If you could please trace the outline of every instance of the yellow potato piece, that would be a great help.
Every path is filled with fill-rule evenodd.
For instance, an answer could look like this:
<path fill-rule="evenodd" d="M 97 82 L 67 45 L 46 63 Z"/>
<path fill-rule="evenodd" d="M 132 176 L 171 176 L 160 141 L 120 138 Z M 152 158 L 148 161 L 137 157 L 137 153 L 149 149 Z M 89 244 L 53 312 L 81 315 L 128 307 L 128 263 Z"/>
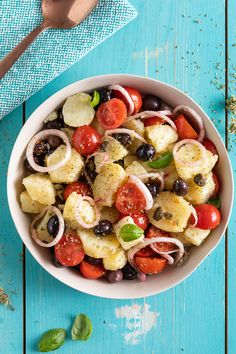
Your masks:
<path fill-rule="evenodd" d="M 207 202 L 209 198 L 213 195 L 215 188 L 215 183 L 213 179 L 213 175 L 211 171 L 209 174 L 205 176 L 206 178 L 206 182 L 205 186 L 201 187 L 196 184 L 193 180 L 188 181 L 189 189 L 188 194 L 184 197 L 185 199 L 193 204 L 203 204 Z"/>
<path fill-rule="evenodd" d="M 55 203 L 55 190 L 52 182 L 49 176 L 45 174 L 40 173 L 36 173 L 24 178 L 22 182 L 26 189 L 31 199 L 45 205 L 51 205 Z"/>
<path fill-rule="evenodd" d="M 173 143 L 175 143 L 178 139 L 178 135 L 177 133 L 171 126 L 167 125 L 157 124 L 159 125 L 154 125 L 146 127 L 146 133 L 148 141 L 155 147 L 156 153 L 161 153 L 165 151 L 167 151 L 168 146 Z"/>
<path fill-rule="evenodd" d="M 110 257 L 103 258 L 103 265 L 106 270 L 117 271 L 115 270 L 121 269 L 126 265 L 127 261 L 127 258 L 126 253 L 121 247 L 117 249 L 115 253 L 109 256 Z"/>
<path fill-rule="evenodd" d="M 37 214 L 40 213 L 42 209 L 46 207 L 46 205 L 32 199 L 31 198 L 26 190 L 20 194 L 21 210 L 27 213 Z"/>

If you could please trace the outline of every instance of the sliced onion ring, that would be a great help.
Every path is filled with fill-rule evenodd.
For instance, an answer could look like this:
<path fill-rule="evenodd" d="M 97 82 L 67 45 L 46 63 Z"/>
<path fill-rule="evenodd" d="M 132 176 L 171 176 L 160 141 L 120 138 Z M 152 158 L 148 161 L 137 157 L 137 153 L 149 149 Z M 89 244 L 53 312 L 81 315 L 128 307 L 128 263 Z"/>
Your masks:
<path fill-rule="evenodd" d="M 138 113 L 132 116 L 128 116 L 126 120 L 126 122 L 131 120 L 134 119 L 139 118 L 144 119 L 152 117 L 157 117 L 165 121 L 175 130 L 177 130 L 175 123 L 168 117 L 167 116 L 162 114 L 157 111 L 145 111 Z"/>
<path fill-rule="evenodd" d="M 148 210 L 152 208 L 153 204 L 153 198 L 149 190 L 146 186 L 137 176 L 131 175 L 129 178 L 129 180 L 137 185 L 137 186 L 143 194 L 145 198 L 146 202 L 146 208 L 144 209 Z"/>
<path fill-rule="evenodd" d="M 182 243 L 182 242 L 175 238 L 165 237 L 156 237 L 152 238 L 149 238 L 151 239 L 146 238 L 135 246 L 128 250 L 127 254 L 128 260 L 129 263 L 136 269 L 138 269 L 136 265 L 135 266 L 134 258 L 135 254 L 141 249 L 145 248 L 146 246 L 150 246 L 156 243 L 163 243 L 161 242 L 171 243 L 175 244 L 179 249 L 177 250 L 178 254 L 175 259 L 173 264 L 171 265 L 173 266 L 177 264 L 184 254 L 184 247 Z"/>
<path fill-rule="evenodd" d="M 173 154 L 174 160 L 188 166 L 196 166 L 200 165 L 204 160 L 205 162 L 206 152 L 206 151 L 203 145 L 199 142 L 193 139 L 185 139 L 176 143 L 173 150 Z M 202 158 L 199 160 L 187 162 L 178 157 L 178 153 L 181 147 L 187 144 L 190 144 L 195 145 L 201 150 L 202 154 Z"/>
<path fill-rule="evenodd" d="M 87 228 L 91 228 L 97 225 L 101 217 L 100 212 L 97 207 L 94 200 L 91 197 L 79 195 L 78 202 L 75 208 L 75 215 L 78 222 L 81 226 L 87 229 Z M 81 217 L 81 210 L 82 202 L 83 200 L 87 201 L 93 207 L 95 214 L 95 218 L 94 222 L 90 223 L 86 223 Z"/>
<path fill-rule="evenodd" d="M 111 90 L 118 91 L 123 95 L 127 102 L 129 106 L 128 110 L 128 114 L 131 116 L 134 111 L 134 107 L 135 109 L 133 101 L 130 96 L 126 89 L 120 85 L 116 84 L 118 85 L 112 85 L 108 87 Z"/>
<path fill-rule="evenodd" d="M 188 106 L 184 105 L 180 105 L 176 107 L 173 112 L 173 116 L 176 117 L 178 114 L 183 113 L 189 118 L 190 122 L 195 123 L 196 123 L 199 129 L 199 135 L 197 141 L 202 142 L 205 136 L 205 128 L 203 120 L 200 114 L 192 108 Z"/>
<path fill-rule="evenodd" d="M 26 151 L 26 156 L 29 163 L 34 170 L 40 172 L 48 172 L 53 171 L 63 166 L 67 163 L 71 156 L 71 147 L 70 142 L 68 138 L 65 133 L 59 130 L 55 129 L 48 129 L 42 131 L 38 133 L 32 138 L 28 144 Z M 65 157 L 60 161 L 54 165 L 49 167 L 43 167 L 35 163 L 33 154 L 35 145 L 40 141 L 50 136 L 57 136 L 59 137 L 65 142 L 67 150 L 66 151 Z"/>
<path fill-rule="evenodd" d="M 162 252 L 157 249 L 154 244 L 151 244 L 150 246 L 154 252 L 155 252 L 159 255 L 160 255 L 167 260 L 170 265 L 172 265 L 174 262 L 174 258 L 168 254 L 173 253 L 174 253 L 178 251 L 178 250 L 166 252 Z"/>
<path fill-rule="evenodd" d="M 148 174 L 143 174 L 136 176 L 142 181 L 148 181 L 150 177 L 152 179 L 157 178 L 160 182 L 161 183 L 160 188 L 160 192 L 163 191 L 164 187 L 164 178 L 158 173 L 146 173 Z"/>
<path fill-rule="evenodd" d="M 62 237 L 64 233 L 65 223 L 62 214 L 59 209 L 53 206 L 47 206 L 49 207 L 45 207 L 35 218 L 32 222 L 30 227 L 31 235 L 34 241 L 40 246 L 47 248 L 55 246 L 60 240 Z M 57 216 L 59 223 L 59 227 L 58 232 L 55 238 L 49 243 L 42 242 L 42 241 L 38 239 L 38 237 L 36 229 L 34 227 L 37 222 L 46 214 L 48 210 L 51 210 Z"/>
<path fill-rule="evenodd" d="M 147 142 L 143 137 L 133 130 L 124 128 L 116 128 L 118 129 L 108 130 L 105 132 L 105 136 L 109 136 L 117 133 L 121 133 L 122 135 L 122 133 L 129 134 L 133 139 L 136 138 L 144 143 L 148 143 Z"/>
<path fill-rule="evenodd" d="M 190 224 L 187 226 L 191 227 L 195 227 L 197 225 L 198 221 L 198 216 L 195 208 L 191 205 L 190 204 L 191 211 L 192 209 L 192 214 L 195 220 L 193 224 Z"/>

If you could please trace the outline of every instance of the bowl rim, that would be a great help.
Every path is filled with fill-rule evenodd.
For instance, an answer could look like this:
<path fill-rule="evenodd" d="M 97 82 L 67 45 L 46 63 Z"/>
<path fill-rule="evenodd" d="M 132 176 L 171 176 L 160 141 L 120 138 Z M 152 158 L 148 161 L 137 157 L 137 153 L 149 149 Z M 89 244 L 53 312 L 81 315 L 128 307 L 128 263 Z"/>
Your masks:
<path fill-rule="evenodd" d="M 175 287 L 189 277 L 215 249 L 222 239 L 228 226 L 229 221 L 232 211 L 234 196 L 234 181 L 232 167 L 225 145 L 218 131 L 207 114 L 200 105 L 187 94 L 174 86 L 159 80 L 140 75 L 124 74 L 120 73 L 118 74 L 110 74 L 98 75 L 75 81 L 71 84 L 68 85 L 57 91 L 40 104 L 30 115 L 20 130 L 13 147 L 9 161 L 7 173 L 7 197 L 10 213 L 16 229 L 21 239 L 31 254 L 44 270 L 62 283 L 78 291 L 91 295 L 104 298 L 117 299 L 136 299 L 148 296 L 153 296 L 164 292 Z M 14 153 L 18 144 L 22 139 L 22 132 L 25 131 L 39 111 L 49 103 L 53 102 L 57 98 L 63 97 L 60 102 L 63 102 L 65 92 L 73 91 L 73 88 L 90 80 L 95 81 L 101 79 L 107 80 L 114 78 L 125 80 L 134 79 L 140 79 L 152 83 L 158 83 L 168 89 L 175 91 L 184 96 L 192 103 L 196 106 L 204 117 L 204 119 L 207 119 L 212 129 L 217 133 L 220 142 L 227 158 L 227 162 L 229 167 L 230 176 L 228 176 L 231 188 L 231 197 L 229 211 L 225 221 L 225 225 L 219 238 L 204 257 L 186 274 L 180 276 L 178 280 L 171 285 L 168 285 L 165 289 L 148 291 L 143 295 L 136 294 L 135 296 L 123 293 L 116 296 L 107 294 L 105 295 L 98 295 L 96 291 L 96 286 L 94 291 L 88 291 L 85 289 L 81 289 L 70 284 L 66 277 L 63 278 L 59 276 L 61 272 L 58 272 L 58 276 L 54 274 L 54 272 L 49 269 L 46 264 L 42 263 L 34 249 L 25 243 L 23 234 L 20 229 L 20 225 L 15 221 L 14 210 L 11 201 L 11 194 L 12 184 L 9 175 L 14 163 Z M 71 94 L 69 92 L 68 98 Z"/>

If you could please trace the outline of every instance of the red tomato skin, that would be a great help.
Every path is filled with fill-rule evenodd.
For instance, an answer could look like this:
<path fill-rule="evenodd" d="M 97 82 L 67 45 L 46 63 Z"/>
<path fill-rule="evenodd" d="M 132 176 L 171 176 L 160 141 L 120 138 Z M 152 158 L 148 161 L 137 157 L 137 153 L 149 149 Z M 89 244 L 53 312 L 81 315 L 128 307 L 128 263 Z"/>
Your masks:
<path fill-rule="evenodd" d="M 206 138 L 205 138 L 202 143 L 202 144 L 206 149 L 207 150 L 211 152 L 212 152 L 213 155 L 218 155 L 218 153 L 217 149 L 215 145 L 210 139 Z"/>
<path fill-rule="evenodd" d="M 212 230 L 216 228 L 220 223 L 221 219 L 221 215 L 219 211 L 215 206 L 208 204 L 202 204 L 195 207 L 197 213 L 198 219 L 198 221 L 196 227 L 197 228 L 205 230 Z"/>
<path fill-rule="evenodd" d="M 85 278 L 95 280 L 103 276 L 106 272 L 102 265 L 93 265 L 83 260 L 80 264 L 80 271 L 81 273 Z"/>
<path fill-rule="evenodd" d="M 177 128 L 177 132 L 180 139 L 197 139 L 198 137 L 198 135 L 191 125 L 189 124 L 187 120 L 183 114 L 180 114 L 174 121 Z"/>
<path fill-rule="evenodd" d="M 135 89 L 131 87 L 125 86 L 124 87 L 129 94 L 134 104 L 134 109 L 133 114 L 138 113 L 140 110 L 142 106 L 142 97 L 140 93 Z"/>
<path fill-rule="evenodd" d="M 213 194 L 213 196 L 216 196 L 218 193 L 220 189 L 220 182 L 218 177 L 214 171 L 213 173 L 213 180 L 215 184 L 215 188 Z"/>
<path fill-rule="evenodd" d="M 129 216 L 133 218 L 135 224 L 143 230 L 146 230 L 147 227 L 149 222 L 147 215 L 143 212 L 142 212 L 134 214 L 126 215 L 120 213 L 118 220 L 122 220 L 121 219 L 127 216 Z"/>
<path fill-rule="evenodd" d="M 147 239 L 148 238 L 161 237 L 169 237 L 169 233 L 163 231 L 152 225 L 148 230 L 146 234 Z M 155 248 L 161 252 L 166 252 L 174 250 L 176 247 L 173 243 L 169 243 L 165 242 L 166 243 L 161 242 L 159 243 L 154 243 Z"/>
<path fill-rule="evenodd" d="M 153 257 L 135 257 L 135 263 L 138 268 L 142 273 L 147 274 L 157 274 L 161 272 L 164 268 L 167 262 L 167 260 L 163 258 L 159 257 L 151 258 Z"/>
<path fill-rule="evenodd" d="M 137 253 L 136 251 L 135 258 L 136 256 L 141 257 L 147 257 L 156 256 L 157 254 L 156 252 L 152 250 L 150 246 L 145 246 L 147 247 L 140 249 Z"/>
<path fill-rule="evenodd" d="M 92 154 L 98 149 L 101 144 L 101 138 L 97 131 L 92 127 L 87 125 L 83 125 L 85 126 L 78 127 L 75 131 L 72 137 L 72 145 L 75 149 L 79 153 L 84 156 L 87 156 Z"/>
<path fill-rule="evenodd" d="M 143 120 L 144 126 L 146 127 L 158 124 L 163 124 L 164 120 L 158 117 L 153 116 L 155 117 L 151 117 L 144 119 Z"/>
<path fill-rule="evenodd" d="M 75 266 L 79 264 L 83 259 L 85 255 L 82 243 L 79 237 L 73 232 L 66 232 L 61 239 L 58 244 L 54 247 L 55 255 L 57 259 L 60 263 L 61 264 L 65 266 Z"/>
<path fill-rule="evenodd" d="M 83 196 L 92 196 L 92 194 L 91 189 L 89 185 L 83 182 L 74 182 L 70 184 L 68 184 L 65 188 L 65 189 L 63 193 L 63 197 L 65 201 L 66 201 L 70 194 L 74 192 Z"/>
<path fill-rule="evenodd" d="M 117 98 L 113 98 L 113 99 L 101 104 L 98 109 L 96 115 L 97 119 L 99 123 L 105 130 L 114 129 L 120 127 L 125 120 L 127 116 L 127 109 L 125 103 L 121 100 Z"/>
<path fill-rule="evenodd" d="M 134 182 L 126 182 L 124 185 L 119 188 L 116 194 L 116 207 L 118 211 L 122 214 L 127 215 L 135 214 L 140 212 L 140 210 L 144 210 L 146 206 L 146 202 L 145 198 L 143 194 Z"/>

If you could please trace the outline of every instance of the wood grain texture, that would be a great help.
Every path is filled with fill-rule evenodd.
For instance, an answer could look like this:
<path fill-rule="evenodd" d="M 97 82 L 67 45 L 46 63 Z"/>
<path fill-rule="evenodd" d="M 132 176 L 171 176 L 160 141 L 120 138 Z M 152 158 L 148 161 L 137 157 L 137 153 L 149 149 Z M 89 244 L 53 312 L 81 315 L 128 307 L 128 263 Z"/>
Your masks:
<path fill-rule="evenodd" d="M 236 265 L 234 252 L 236 248 L 235 233 L 236 214 L 234 210 L 228 233 L 228 302 L 228 338 L 225 339 L 225 244 L 223 239 L 217 248 L 195 272 L 190 278 L 175 288 L 163 294 L 145 299 L 129 301 L 106 300 L 79 293 L 63 285 L 49 275 L 39 266 L 27 251 L 26 258 L 26 354 L 37 353 L 36 344 L 40 335 L 46 330 L 55 327 L 70 328 L 73 316 L 80 312 L 84 312 L 92 318 L 94 333 L 90 341 L 86 343 L 74 343 L 70 339 L 58 353 L 73 354 L 86 351 L 92 354 L 134 354 L 173 354 L 184 353 L 188 354 L 225 353 L 228 345 L 228 354 L 236 353 L 236 344 L 233 328 L 236 313 L 235 290 L 235 279 Z M 66 85 L 85 77 L 107 73 L 131 73 L 157 78 L 180 88 L 194 98 L 205 110 L 214 122 L 224 140 L 226 135 L 224 104 L 225 92 L 225 0 L 158 0 L 134 0 L 130 2 L 139 8 L 139 17 L 125 28 L 121 30 L 67 71 L 61 75 L 26 102 L 26 118 L 30 115 L 38 105 L 55 92 Z M 18 294 L 16 301 L 17 312 L 13 315 L 0 308 L 0 318 L 4 317 L 1 333 L 7 333 L 12 326 L 11 317 L 22 328 L 22 307 L 21 266 L 15 271 L 18 250 L 22 245 L 16 238 L 11 260 L 5 256 L 9 274 L 14 276 Z M 21 331 L 17 331 L 15 323 L 11 335 L 0 340 L 1 347 L 5 349 L 4 353 L 20 354 Z M 236 49 L 232 45 L 235 41 L 235 22 L 233 17 L 229 21 L 229 50 L 231 57 L 229 64 L 229 75 L 235 73 L 233 58 Z M 12 245 L 5 230 L 9 230 L 16 235 L 5 206 L 6 221 L 2 224 L 2 242 L 10 254 Z M 9 122 L 16 116 L 12 115 L 1 123 L 5 132 L 9 132 L 9 126 L 14 131 L 9 140 L 13 141 L 20 128 L 19 124 L 12 127 Z M 2 153 L 5 160 L 10 150 L 6 139 L 3 134 Z M 229 0 L 229 11 L 235 14 L 236 7 L 235 0 Z M 233 149 L 236 142 L 230 136 L 230 143 Z M 235 82 L 230 84 L 231 91 L 235 90 Z M 235 154 L 232 150 L 231 159 L 235 161 Z M 15 348 L 10 347 L 10 341 L 15 343 Z M 2 176 L 2 188 L 6 181 Z M 4 271 L 4 277 L 9 276 Z M 154 326 L 148 327 L 148 322 Z"/>

